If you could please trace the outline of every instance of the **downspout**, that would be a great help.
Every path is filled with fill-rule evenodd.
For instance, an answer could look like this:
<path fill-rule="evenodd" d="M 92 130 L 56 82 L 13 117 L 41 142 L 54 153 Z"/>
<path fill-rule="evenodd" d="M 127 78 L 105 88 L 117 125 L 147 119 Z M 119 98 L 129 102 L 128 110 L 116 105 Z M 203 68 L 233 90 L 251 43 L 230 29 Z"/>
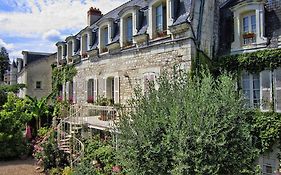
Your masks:
<path fill-rule="evenodd" d="M 196 39 L 197 37 L 196 47 L 197 49 L 196 50 L 195 67 L 196 71 L 196 75 L 199 75 L 199 68 L 200 70 L 199 65 L 200 65 L 199 52 L 201 52 L 200 48 L 201 44 L 201 34 L 202 30 L 203 16 L 204 12 L 205 0 L 201 0 L 200 7 L 199 17 L 197 29 L 197 35 Z"/>

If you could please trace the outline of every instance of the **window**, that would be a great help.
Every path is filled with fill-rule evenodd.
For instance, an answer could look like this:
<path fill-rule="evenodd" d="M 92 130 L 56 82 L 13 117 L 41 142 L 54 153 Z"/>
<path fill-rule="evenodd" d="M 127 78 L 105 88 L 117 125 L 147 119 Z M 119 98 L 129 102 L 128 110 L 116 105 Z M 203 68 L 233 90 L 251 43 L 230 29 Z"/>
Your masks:
<path fill-rule="evenodd" d="M 155 87 L 156 75 L 153 71 L 152 73 L 146 73 L 144 74 L 144 78 L 143 91 L 145 95 L 149 92 L 150 88 L 151 88 Z"/>
<path fill-rule="evenodd" d="M 86 53 L 89 49 L 88 38 L 88 34 L 84 34 L 82 37 L 82 55 Z"/>
<path fill-rule="evenodd" d="M 245 15 L 247 16 L 243 16 L 242 24 L 243 28 L 243 35 L 242 33 L 243 40 L 243 44 L 246 45 L 253 43 L 257 42 L 256 41 L 256 15 L 253 13 L 249 14 Z"/>
<path fill-rule="evenodd" d="M 98 95 L 97 88 L 97 79 L 91 79 L 89 80 L 88 81 L 87 97 L 87 101 L 88 103 L 92 103 L 97 100 L 97 93 Z"/>
<path fill-rule="evenodd" d="M 157 36 L 160 37 L 158 36 L 162 36 L 165 34 L 162 32 L 165 32 L 167 28 L 166 21 L 166 7 L 165 3 L 161 3 L 161 4 L 155 7 L 156 16 L 155 14 L 156 21 L 155 19 L 156 23 L 156 28 Z"/>
<path fill-rule="evenodd" d="M 260 103 L 260 79 L 258 74 L 249 74 L 248 72 L 244 72 L 242 76 L 242 88 L 244 97 L 246 102 L 246 106 L 249 107 L 259 107 Z"/>
<path fill-rule="evenodd" d="M 67 56 L 69 57 L 73 56 L 73 49 L 74 51 L 73 46 L 73 41 L 69 41 L 67 45 Z"/>
<path fill-rule="evenodd" d="M 126 21 L 127 25 L 127 29 L 126 38 L 128 44 L 131 44 L 132 42 L 133 31 L 132 20 L 132 16 L 129 16 Z"/>
<path fill-rule="evenodd" d="M 246 102 L 246 107 L 250 107 L 259 108 L 263 111 L 269 111 L 271 108 L 272 96 L 274 95 L 276 110 L 277 112 L 280 108 L 280 113 L 281 111 L 281 98 L 279 98 L 279 96 L 281 97 L 281 83 L 279 83 L 279 81 L 281 82 L 281 71 L 276 70 L 275 69 L 274 74 L 269 70 L 265 70 L 263 71 L 255 74 L 251 74 L 245 71 L 242 75 L 241 85 L 243 94 Z M 275 91 L 274 89 L 275 94 L 272 94 L 272 87 L 275 87 Z M 275 81 L 273 84 L 272 80 L 272 74 Z"/>
<path fill-rule="evenodd" d="M 36 81 L 35 89 L 36 88 L 37 89 L 41 89 L 42 88 L 41 85 L 41 81 Z"/>
<path fill-rule="evenodd" d="M 102 33 L 102 45 L 101 46 L 102 52 L 107 52 L 108 50 L 106 47 L 107 44 L 109 44 L 109 38 L 108 31 L 108 27 L 104 27 L 106 28 L 103 28 Z"/>

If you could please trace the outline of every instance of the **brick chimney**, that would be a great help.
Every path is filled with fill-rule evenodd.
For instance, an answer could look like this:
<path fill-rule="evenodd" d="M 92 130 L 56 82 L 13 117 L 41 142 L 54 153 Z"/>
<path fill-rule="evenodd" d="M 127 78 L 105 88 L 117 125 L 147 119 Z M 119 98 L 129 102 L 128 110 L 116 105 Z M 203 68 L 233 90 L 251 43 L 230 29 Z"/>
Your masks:
<path fill-rule="evenodd" d="M 96 8 L 91 7 L 87 13 L 87 22 L 88 26 L 90 26 L 96 22 L 97 21 L 103 16 L 100 10 Z"/>

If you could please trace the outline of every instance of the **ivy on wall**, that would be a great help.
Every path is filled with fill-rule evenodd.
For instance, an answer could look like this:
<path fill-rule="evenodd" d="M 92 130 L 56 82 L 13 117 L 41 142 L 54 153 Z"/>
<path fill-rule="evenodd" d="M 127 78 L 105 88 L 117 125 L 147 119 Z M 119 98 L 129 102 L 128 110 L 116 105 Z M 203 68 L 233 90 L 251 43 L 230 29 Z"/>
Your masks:
<path fill-rule="evenodd" d="M 52 84 L 53 92 L 54 94 L 58 94 L 58 88 L 64 84 L 65 83 L 73 80 L 73 78 L 77 73 L 77 72 L 76 68 L 72 65 L 64 65 L 66 66 L 58 67 L 53 66 L 52 71 Z"/>
<path fill-rule="evenodd" d="M 238 73 L 243 70 L 247 70 L 251 73 L 257 73 L 267 69 L 273 70 L 279 67 L 281 67 L 281 49 L 268 49 L 264 50 L 248 53 L 234 55 L 230 55 L 224 56 L 218 58 L 214 61 L 212 66 L 214 71 L 225 71 L 233 73 Z"/>
<path fill-rule="evenodd" d="M 241 71 L 245 70 L 251 73 L 258 73 L 266 69 L 273 70 L 281 67 L 281 49 L 267 49 L 265 50 L 257 51 L 255 52 L 224 56 L 214 59 L 210 67 L 214 75 L 218 75 L 223 72 L 227 72 L 231 73 L 235 75 L 239 78 Z M 279 149 L 281 146 L 281 113 L 277 113 L 272 110 L 271 112 L 262 112 L 258 110 L 252 110 L 248 113 L 249 117 L 249 121 L 252 127 L 252 133 L 256 140 L 256 146 L 263 152 L 270 151 L 275 143 L 279 143 Z"/>

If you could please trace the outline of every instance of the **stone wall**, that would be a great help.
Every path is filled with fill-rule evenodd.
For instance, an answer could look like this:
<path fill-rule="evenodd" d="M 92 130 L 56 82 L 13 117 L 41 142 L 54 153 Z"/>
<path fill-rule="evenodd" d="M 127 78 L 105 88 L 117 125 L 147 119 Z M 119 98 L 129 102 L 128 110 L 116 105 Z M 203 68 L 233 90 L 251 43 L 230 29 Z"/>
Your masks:
<path fill-rule="evenodd" d="M 114 54 L 104 54 L 99 57 L 87 59 L 76 65 L 76 68 L 78 72 L 74 79 L 75 93 L 76 103 L 83 104 L 87 103 L 87 82 L 89 79 L 96 78 L 100 80 L 103 78 L 119 76 L 120 80 L 120 103 L 126 103 L 126 101 L 132 97 L 133 89 L 138 85 L 142 86 L 143 80 L 143 74 L 147 72 L 155 72 L 161 74 L 164 70 L 171 71 L 174 64 L 179 64 L 186 69 L 189 69 L 191 64 L 191 58 L 194 49 L 192 39 L 183 39 L 175 41 L 170 39 L 157 42 L 146 47 L 129 49 L 118 52 Z"/>

